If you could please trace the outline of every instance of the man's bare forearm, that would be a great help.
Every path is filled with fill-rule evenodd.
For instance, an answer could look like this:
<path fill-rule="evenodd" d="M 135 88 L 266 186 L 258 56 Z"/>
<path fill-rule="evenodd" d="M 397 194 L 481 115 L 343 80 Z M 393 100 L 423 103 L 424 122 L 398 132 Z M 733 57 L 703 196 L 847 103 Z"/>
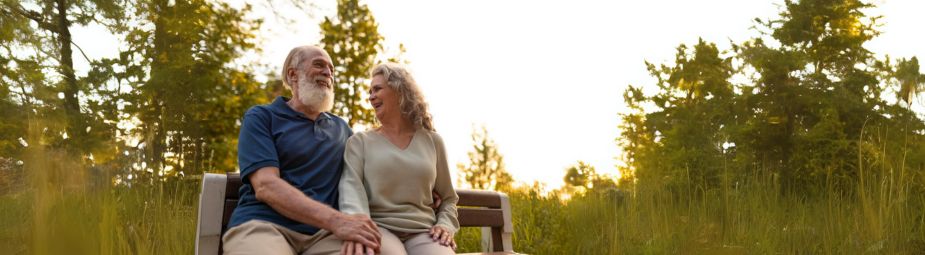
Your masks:
<path fill-rule="evenodd" d="M 249 177 L 258 200 L 267 204 L 280 214 L 290 219 L 331 231 L 336 236 L 342 240 L 349 240 L 359 242 L 378 251 L 381 238 L 375 223 L 366 215 L 347 215 L 337 211 L 329 206 L 312 199 L 279 177 L 279 169 L 275 167 L 266 167 L 258 170 Z"/>
<path fill-rule="evenodd" d="M 327 205 L 310 198 L 294 187 L 287 182 L 279 178 L 278 169 L 261 168 L 251 176 L 251 182 L 256 194 L 258 200 L 267 204 L 282 215 L 296 221 L 324 229 L 331 230 L 331 221 L 333 217 L 337 217 L 339 212 Z M 271 172 L 264 172 L 268 170 Z"/>

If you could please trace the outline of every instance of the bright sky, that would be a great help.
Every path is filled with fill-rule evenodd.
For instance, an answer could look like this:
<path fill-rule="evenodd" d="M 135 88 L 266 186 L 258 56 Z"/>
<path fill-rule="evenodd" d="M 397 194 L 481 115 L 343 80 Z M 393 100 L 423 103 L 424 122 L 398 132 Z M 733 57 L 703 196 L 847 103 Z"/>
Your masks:
<path fill-rule="evenodd" d="M 379 24 L 389 50 L 394 51 L 399 43 L 405 44 L 410 67 L 429 101 L 437 130 L 445 138 L 452 170 L 457 162 L 468 162 L 473 126 L 484 124 L 504 155 L 507 168 L 518 182 L 542 181 L 552 188 L 561 186 L 565 168 L 580 160 L 591 163 L 599 172 L 615 174 L 620 152 L 615 140 L 619 135 L 619 113 L 626 112 L 621 95 L 628 84 L 654 86 L 642 62 L 646 60 L 658 64 L 673 60 L 676 48 L 680 43 L 695 44 L 698 37 L 717 44 L 720 49 L 729 49 L 729 41 L 741 42 L 756 35 L 750 28 L 754 18 L 776 17 L 781 1 L 729 0 L 694 1 L 668 0 L 636 1 L 497 1 L 487 0 L 465 1 L 366 1 Z M 921 32 L 925 17 L 917 13 L 925 9 L 925 0 L 874 0 L 879 8 L 868 13 L 883 15 L 882 35 L 864 46 L 874 52 L 897 57 L 925 56 Z M 294 27 L 280 26 L 264 8 L 256 7 L 255 16 L 265 18 L 263 53 L 255 58 L 277 70 L 290 49 L 297 45 L 317 43 L 320 39 L 318 24 L 326 16 L 334 16 L 336 0 L 317 1 L 318 8 L 312 18 L 277 5 L 282 13 L 299 22 Z M 89 28 L 75 33 L 75 39 L 92 58 L 115 55 L 116 43 L 100 43 L 100 29 Z"/>

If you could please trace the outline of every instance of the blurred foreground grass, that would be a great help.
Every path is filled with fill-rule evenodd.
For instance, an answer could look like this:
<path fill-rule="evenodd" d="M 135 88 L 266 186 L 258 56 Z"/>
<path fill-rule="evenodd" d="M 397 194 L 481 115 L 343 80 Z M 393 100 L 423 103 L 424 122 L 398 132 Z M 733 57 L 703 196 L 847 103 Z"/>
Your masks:
<path fill-rule="evenodd" d="M 111 171 L 103 167 L 89 169 L 68 157 L 63 153 L 31 150 L 22 166 L 6 167 L 4 175 L 9 181 L 0 189 L 0 253 L 7 254 L 192 254 L 195 237 L 198 184 L 197 180 L 149 181 L 134 182 L 130 185 L 112 183 Z"/>
<path fill-rule="evenodd" d="M 515 233 L 514 241 L 515 251 L 533 254 L 924 254 L 925 247 L 925 196 L 922 192 L 925 181 L 922 169 L 869 169 L 853 192 L 837 192 L 823 188 L 812 195 L 783 195 L 774 176 L 760 174 L 724 184 L 719 188 L 704 190 L 692 184 L 687 192 L 672 191 L 655 185 L 627 187 L 622 190 L 591 190 L 566 200 L 555 195 L 543 196 L 536 187 L 511 191 Z M 31 150 L 25 164 L 9 166 L 2 170 L 4 182 L 0 188 L 0 250 L 4 254 L 193 254 L 199 181 L 194 178 L 114 184 L 109 170 L 102 168 L 86 168 L 61 153 Z M 463 229 L 457 237 L 462 252 L 479 251 L 478 229 Z"/>

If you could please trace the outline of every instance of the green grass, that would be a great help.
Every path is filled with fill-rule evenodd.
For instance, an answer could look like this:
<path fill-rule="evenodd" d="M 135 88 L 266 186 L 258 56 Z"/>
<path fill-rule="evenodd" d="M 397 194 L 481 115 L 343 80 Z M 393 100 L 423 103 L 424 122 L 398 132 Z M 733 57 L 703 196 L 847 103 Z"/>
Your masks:
<path fill-rule="evenodd" d="M 527 190 L 515 191 L 511 193 L 515 228 L 514 243 L 515 251 L 534 254 L 925 254 L 925 198 L 920 185 L 913 183 L 914 178 L 901 178 L 897 175 L 870 174 L 868 183 L 854 193 L 828 192 L 818 196 L 794 195 L 781 195 L 778 184 L 769 176 L 751 178 L 749 183 L 739 184 L 738 188 L 730 187 L 701 191 L 699 195 L 689 194 L 680 196 L 655 187 L 637 187 L 636 194 L 608 193 L 591 193 L 563 202 L 554 197 L 539 197 Z M 477 243 L 461 241 L 461 251 L 478 251 Z M 465 231 L 459 234 L 462 240 L 478 239 L 478 232 Z"/>
<path fill-rule="evenodd" d="M 131 186 L 111 184 L 110 178 L 106 171 L 86 169 L 62 154 L 51 152 L 33 152 L 33 157 L 26 161 L 22 179 L 29 184 L 0 196 L 0 250 L 5 254 L 192 254 L 195 240 L 197 183 L 193 181 L 135 183 Z"/>
<path fill-rule="evenodd" d="M 711 189 L 699 189 L 692 184 L 689 192 L 679 194 L 653 184 L 640 184 L 624 191 L 591 192 L 565 200 L 555 196 L 542 196 L 535 188 L 510 191 L 514 222 L 514 246 L 516 251 L 534 254 L 925 254 L 925 177 L 922 170 L 881 164 L 862 171 L 862 180 L 849 192 L 836 192 L 833 188 L 821 187 L 810 195 L 783 195 L 773 174 L 758 174 Z M 192 254 L 194 245 L 199 181 L 135 182 L 131 186 L 111 184 L 109 170 L 87 169 L 59 154 L 48 152 L 35 152 L 21 171 L 23 185 L 2 187 L 0 195 L 0 251 L 7 254 Z M 461 252 L 479 251 L 479 229 L 470 228 L 461 230 L 457 237 Z"/>

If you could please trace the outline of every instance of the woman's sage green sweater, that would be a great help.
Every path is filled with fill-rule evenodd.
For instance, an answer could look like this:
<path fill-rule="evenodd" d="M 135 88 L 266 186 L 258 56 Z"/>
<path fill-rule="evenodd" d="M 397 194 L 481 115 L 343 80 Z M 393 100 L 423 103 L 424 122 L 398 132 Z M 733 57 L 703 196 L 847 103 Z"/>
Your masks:
<path fill-rule="evenodd" d="M 456 204 L 458 197 L 452 185 L 443 140 L 437 133 L 418 128 L 407 148 L 401 149 L 390 142 L 387 138 L 373 130 L 357 133 L 348 139 L 344 156 L 345 164 L 339 187 L 339 208 L 342 212 L 350 214 L 367 214 L 381 227 L 394 231 L 406 233 L 416 233 L 427 232 L 433 225 L 441 225 L 454 234 L 459 227 Z M 443 200 L 436 212 L 431 207 L 433 201 L 432 191 L 436 191 Z"/>

